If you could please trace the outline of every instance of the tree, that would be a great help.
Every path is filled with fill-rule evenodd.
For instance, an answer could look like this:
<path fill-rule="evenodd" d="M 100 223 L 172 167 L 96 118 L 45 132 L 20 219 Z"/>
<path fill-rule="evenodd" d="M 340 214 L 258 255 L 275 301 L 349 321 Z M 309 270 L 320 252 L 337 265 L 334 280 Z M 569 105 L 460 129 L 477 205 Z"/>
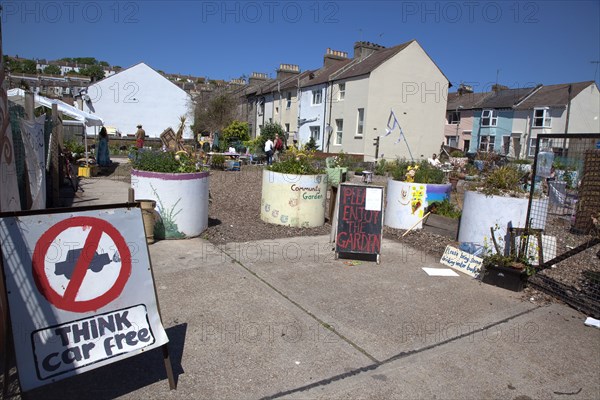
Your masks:
<path fill-rule="evenodd" d="M 260 131 L 260 135 L 256 139 L 256 144 L 257 148 L 263 151 L 265 142 L 270 138 L 273 142 L 276 134 L 283 138 L 284 133 L 283 129 L 279 123 L 266 123 Z"/>
<path fill-rule="evenodd" d="M 212 133 L 221 131 L 233 121 L 236 109 L 236 104 L 234 99 L 229 93 L 222 93 L 211 96 L 211 95 L 205 96 L 201 94 L 196 99 L 196 109 L 195 116 L 194 131 L 198 133 Z"/>
<path fill-rule="evenodd" d="M 92 65 L 88 67 L 80 69 L 80 73 L 83 75 L 88 76 L 93 80 L 91 81 L 97 81 L 102 79 L 106 76 L 105 75 L 103 68 L 99 65 Z"/>
<path fill-rule="evenodd" d="M 43 72 L 46 74 L 56 75 L 60 75 L 61 73 L 61 68 L 56 65 L 48 65 L 44 70 Z"/>
<path fill-rule="evenodd" d="M 228 141 L 232 139 L 237 139 L 241 141 L 247 141 L 250 139 L 249 128 L 248 123 L 235 120 L 234 119 L 227 127 L 223 129 L 222 134 L 223 132 L 223 138 Z"/>

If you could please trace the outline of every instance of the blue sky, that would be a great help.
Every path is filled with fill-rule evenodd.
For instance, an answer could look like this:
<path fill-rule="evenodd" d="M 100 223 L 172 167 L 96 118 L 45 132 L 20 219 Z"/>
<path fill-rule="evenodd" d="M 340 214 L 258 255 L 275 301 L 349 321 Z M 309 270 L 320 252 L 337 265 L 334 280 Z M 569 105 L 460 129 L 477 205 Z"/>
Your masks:
<path fill-rule="evenodd" d="M 352 53 L 354 41 L 361 40 L 374 42 L 388 47 L 416 39 L 455 86 L 461 82 L 470 83 L 479 92 L 497 81 L 511 87 L 522 87 L 540 83 L 549 84 L 593 80 L 600 83 L 600 67 L 591 61 L 600 61 L 600 1 L 321 1 L 170 1 L 2 1 L 3 54 L 32 58 L 93 57 L 125 68 L 142 61 L 158 70 L 228 80 L 255 72 L 266 72 L 273 76 L 280 63 L 298 64 L 302 70 L 319 68 L 327 47 Z"/>

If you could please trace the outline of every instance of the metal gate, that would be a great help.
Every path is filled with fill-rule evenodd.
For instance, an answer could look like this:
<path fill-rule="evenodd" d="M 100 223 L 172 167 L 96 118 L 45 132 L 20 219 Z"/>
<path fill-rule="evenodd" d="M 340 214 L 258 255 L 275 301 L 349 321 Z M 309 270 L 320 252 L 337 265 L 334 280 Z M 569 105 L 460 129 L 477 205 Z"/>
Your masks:
<path fill-rule="evenodd" d="M 534 248 L 539 256 L 536 274 L 529 279 L 530 286 L 550 294 L 583 312 L 598 318 L 600 317 L 600 246 L 595 246 L 600 243 L 600 134 L 539 134 L 536 139 L 532 139 L 528 150 L 530 154 L 535 153 L 534 162 L 532 166 L 529 186 L 530 192 L 525 231 L 533 233 L 532 221 L 545 221 L 542 230 L 528 236 L 530 243 L 524 245 Z M 537 198 L 542 201 L 532 201 Z"/>

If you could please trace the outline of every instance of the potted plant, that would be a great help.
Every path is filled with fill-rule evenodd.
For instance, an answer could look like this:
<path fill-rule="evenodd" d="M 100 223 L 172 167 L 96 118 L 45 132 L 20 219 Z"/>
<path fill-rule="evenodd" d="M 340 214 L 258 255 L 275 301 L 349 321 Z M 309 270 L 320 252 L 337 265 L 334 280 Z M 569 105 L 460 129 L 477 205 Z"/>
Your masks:
<path fill-rule="evenodd" d="M 487 174 L 481 181 L 470 182 L 464 194 L 463 208 L 459 230 L 458 241 L 464 244 L 483 246 L 491 240 L 489 226 L 497 226 L 499 230 L 498 234 L 502 237 L 506 237 L 510 227 L 525 227 L 529 198 L 529 193 L 527 189 L 527 174 L 523 174 L 513 166 L 508 165 L 495 169 Z M 537 211 L 531 218 L 531 228 L 544 229 L 548 205 L 548 198 L 539 194 L 533 200 L 533 206 Z"/>
<path fill-rule="evenodd" d="M 344 182 L 346 179 L 346 175 L 348 171 L 348 162 L 346 154 L 341 150 L 340 153 L 333 157 L 328 157 L 326 160 L 326 170 L 328 178 L 328 186 L 338 186 L 340 182 Z"/>
<path fill-rule="evenodd" d="M 388 179 L 384 225 L 398 229 L 422 229 L 422 220 L 426 213 L 425 210 L 431 202 L 440 202 L 450 197 L 451 185 L 444 183 L 445 175 L 443 171 L 433 166 L 426 161 L 414 164 L 401 160 L 397 160 L 392 171 L 392 178 Z"/>
<path fill-rule="evenodd" d="M 261 219 L 268 223 L 296 227 L 313 227 L 322 226 L 325 222 L 325 212 L 327 184 L 327 175 L 324 170 L 315 165 L 313 161 L 313 152 L 305 149 L 297 149 L 292 147 L 282 154 L 279 161 L 263 170 L 263 176 L 261 202 Z"/>
<path fill-rule="evenodd" d="M 481 279 L 482 277 L 482 282 L 514 291 L 522 291 L 526 284 L 528 277 L 535 273 L 535 268 L 532 264 L 536 261 L 536 256 L 541 257 L 540 241 L 535 247 L 534 237 L 541 238 L 541 230 L 532 229 L 529 233 L 523 229 L 517 228 L 511 229 L 508 236 L 509 240 L 505 241 L 502 236 L 497 237 L 496 233 L 500 231 L 500 227 L 497 225 L 490 228 L 492 246 L 491 250 L 487 245 L 484 248 Z"/>
<path fill-rule="evenodd" d="M 201 164 L 185 151 L 174 152 L 150 151 L 140 151 L 132 161 L 131 184 L 135 194 L 135 199 L 146 199 L 156 201 L 157 221 L 154 231 L 155 239 L 175 239 L 199 236 L 208 227 L 209 177 L 209 172 L 201 168 Z"/>

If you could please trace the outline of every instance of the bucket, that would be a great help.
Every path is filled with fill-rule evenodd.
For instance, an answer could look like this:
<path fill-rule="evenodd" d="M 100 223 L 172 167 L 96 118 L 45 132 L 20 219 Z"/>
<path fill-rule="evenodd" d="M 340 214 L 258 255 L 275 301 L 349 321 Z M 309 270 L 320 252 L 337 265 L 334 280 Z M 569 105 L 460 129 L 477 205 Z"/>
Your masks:
<path fill-rule="evenodd" d="M 156 205 L 156 201 L 152 200 L 137 200 L 134 202 L 139 203 L 142 213 L 143 221 L 147 244 L 154 244 L 154 227 L 155 223 L 154 210 Z"/>

